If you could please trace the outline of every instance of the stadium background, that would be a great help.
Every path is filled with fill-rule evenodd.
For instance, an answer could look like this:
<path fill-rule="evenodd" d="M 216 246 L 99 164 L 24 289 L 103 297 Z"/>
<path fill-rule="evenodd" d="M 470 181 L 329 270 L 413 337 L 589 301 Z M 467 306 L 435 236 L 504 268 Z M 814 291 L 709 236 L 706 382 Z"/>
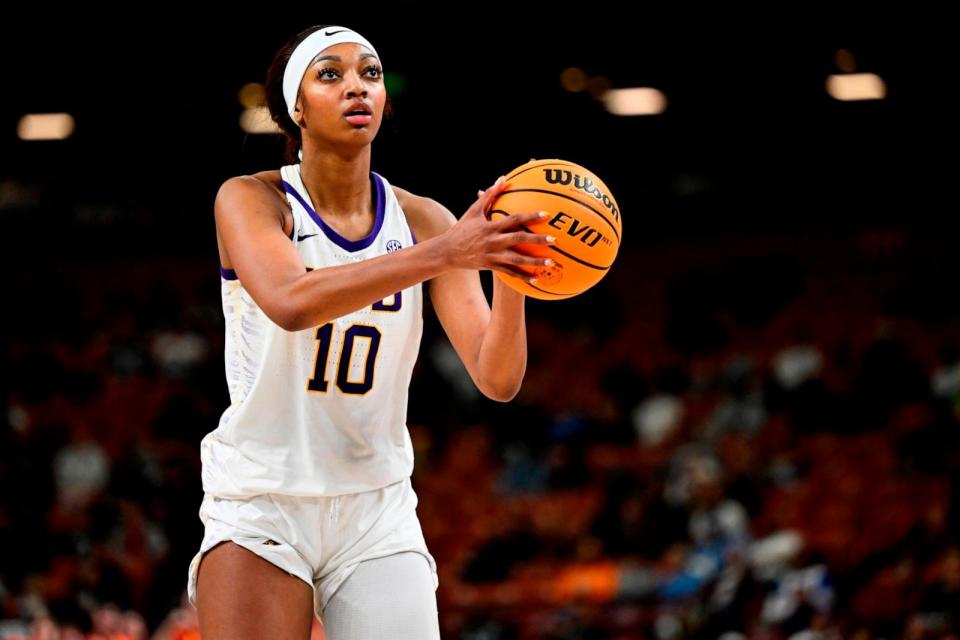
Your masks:
<path fill-rule="evenodd" d="M 224 178 L 280 165 L 277 139 L 241 130 L 240 88 L 261 80 L 274 51 L 293 33 L 314 23 L 347 24 L 369 37 L 383 57 L 395 111 L 374 144 L 373 168 L 401 187 L 438 199 L 459 215 L 482 187 L 531 157 L 572 159 L 596 172 L 614 191 L 624 216 L 624 246 L 608 278 L 585 295 L 566 302 L 528 302 L 529 369 L 522 393 L 508 406 L 479 399 L 430 313 L 411 393 L 409 424 L 418 453 L 414 478 L 426 538 L 441 568 L 439 599 L 443 637 L 477 640 L 607 638 L 956 638 L 960 628 L 959 345 L 952 100 L 948 97 L 957 51 L 936 11 L 836 5 L 777 13 L 715 8 L 543 3 L 454 7 L 406 1 L 383 7 L 192 10 L 167 4 L 116 9 L 23 7 L 0 26 L 0 245 L 6 276 L 0 436 L 0 638 L 196 638 L 193 615 L 182 599 L 187 563 L 201 540 L 198 443 L 226 405 L 212 199 Z M 667 98 L 658 115 L 616 116 L 605 110 L 605 90 L 653 86 Z M 883 100 L 846 102 L 827 94 L 827 77 L 855 72 L 876 73 L 887 87 Z M 26 141 L 17 136 L 25 114 L 63 112 L 73 116 L 74 133 L 63 141 Z"/>

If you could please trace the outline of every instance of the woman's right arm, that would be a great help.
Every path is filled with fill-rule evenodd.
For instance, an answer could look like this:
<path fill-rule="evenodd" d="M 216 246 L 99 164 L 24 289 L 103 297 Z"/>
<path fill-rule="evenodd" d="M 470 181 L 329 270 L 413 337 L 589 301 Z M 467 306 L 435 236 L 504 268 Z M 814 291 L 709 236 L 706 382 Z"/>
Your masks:
<path fill-rule="evenodd" d="M 517 226 L 537 219 L 537 213 L 519 214 L 488 222 L 483 214 L 486 206 L 506 185 L 499 183 L 484 191 L 456 224 L 443 234 L 395 252 L 350 264 L 315 269 L 309 272 L 282 227 L 283 216 L 277 196 L 268 185 L 256 178 L 244 176 L 228 179 L 219 190 L 214 206 L 218 236 L 225 254 L 244 287 L 271 320 L 288 331 L 296 331 L 319 325 L 364 307 L 424 280 L 428 280 L 452 268 L 493 269 L 528 277 L 519 267 L 541 264 L 542 260 L 520 254 L 510 248 L 517 243 L 546 244 L 546 236 L 516 230 Z"/>

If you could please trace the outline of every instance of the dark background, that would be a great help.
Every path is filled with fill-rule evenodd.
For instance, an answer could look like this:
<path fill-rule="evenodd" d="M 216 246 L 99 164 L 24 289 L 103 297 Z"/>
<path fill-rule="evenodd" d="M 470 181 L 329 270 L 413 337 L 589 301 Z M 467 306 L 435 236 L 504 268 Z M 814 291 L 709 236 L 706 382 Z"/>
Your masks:
<path fill-rule="evenodd" d="M 4 62 L 0 172 L 31 184 L 56 185 L 56 194 L 74 208 L 118 202 L 163 206 L 166 221 L 150 237 L 162 240 L 177 232 L 179 247 L 199 252 L 210 249 L 210 204 L 220 182 L 232 175 L 276 166 L 278 155 L 270 136 L 247 136 L 239 129 L 237 92 L 244 83 L 262 81 L 274 51 L 292 34 L 315 21 L 356 25 L 377 45 L 386 71 L 403 75 L 405 90 L 394 98 L 396 116 L 382 126 L 372 165 L 398 185 L 439 199 L 459 214 L 477 189 L 530 158 L 560 157 L 586 165 L 611 184 L 627 218 L 626 248 L 662 234 L 705 234 L 772 229 L 831 228 L 883 221 L 913 224 L 953 221 L 946 213 L 954 105 L 948 96 L 956 49 L 938 33 L 946 21 L 917 9 L 829 7 L 776 13 L 636 5 L 546 3 L 452 6 L 405 2 L 359 10 L 191 11 L 163 6 L 139 7 L 128 12 L 31 11 L 4 23 L 0 53 Z M 667 94 L 669 105 L 662 117 L 611 116 L 585 92 L 571 95 L 560 88 L 559 73 L 576 65 L 592 76 L 606 76 L 614 87 L 655 86 Z M 889 86 L 887 100 L 841 104 L 823 89 L 839 47 L 853 52 L 858 70 L 880 74 Z M 16 122 L 24 112 L 68 111 L 76 118 L 76 133 L 66 142 L 26 143 L 15 139 Z M 184 232 L 191 222 L 207 229 Z M 137 251 L 154 249 L 141 239 Z"/>

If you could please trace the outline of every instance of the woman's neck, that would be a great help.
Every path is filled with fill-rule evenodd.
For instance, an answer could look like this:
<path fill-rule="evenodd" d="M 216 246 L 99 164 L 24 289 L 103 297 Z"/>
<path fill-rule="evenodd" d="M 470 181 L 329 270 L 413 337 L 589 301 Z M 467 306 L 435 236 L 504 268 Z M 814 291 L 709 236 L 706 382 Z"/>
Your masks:
<path fill-rule="evenodd" d="M 366 146 L 359 154 L 348 157 L 332 152 L 304 152 L 300 170 L 302 179 L 314 206 L 318 211 L 323 210 L 326 215 L 349 217 L 370 211 L 372 207 L 370 187 L 370 147 Z"/>

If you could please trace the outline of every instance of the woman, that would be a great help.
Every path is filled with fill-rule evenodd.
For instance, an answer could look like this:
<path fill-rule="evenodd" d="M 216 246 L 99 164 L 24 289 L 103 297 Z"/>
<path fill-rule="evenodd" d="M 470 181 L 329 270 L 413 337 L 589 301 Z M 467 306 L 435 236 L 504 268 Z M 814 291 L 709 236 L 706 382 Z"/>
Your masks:
<path fill-rule="evenodd" d="M 517 243 L 546 244 L 554 238 L 522 231 L 519 226 L 539 218 L 536 212 L 487 221 L 484 209 L 505 186 L 501 180 L 481 193 L 459 221 L 441 204 L 393 186 L 371 170 L 371 150 L 387 101 L 378 54 L 367 40 L 349 28 L 329 26 L 303 31 L 279 51 L 268 73 L 266 89 L 271 115 L 288 136 L 288 156 L 298 150 L 302 161 L 273 171 L 227 179 L 216 196 L 215 211 L 226 328 L 226 369 L 231 401 L 218 426 L 202 442 L 205 536 L 190 569 L 188 591 L 198 609 L 203 639 L 308 638 L 314 611 L 324 622 L 328 639 L 439 638 L 436 604 L 436 564 L 426 547 L 416 513 L 417 498 L 410 483 L 414 455 L 405 422 L 408 386 L 422 331 L 420 282 L 429 280 L 431 298 L 442 325 L 480 391 L 492 399 L 508 401 L 518 392 L 526 366 L 524 298 L 495 278 L 492 311 L 481 289 L 478 269 L 494 269 L 529 278 L 528 268 L 546 264 L 513 249 Z"/>

